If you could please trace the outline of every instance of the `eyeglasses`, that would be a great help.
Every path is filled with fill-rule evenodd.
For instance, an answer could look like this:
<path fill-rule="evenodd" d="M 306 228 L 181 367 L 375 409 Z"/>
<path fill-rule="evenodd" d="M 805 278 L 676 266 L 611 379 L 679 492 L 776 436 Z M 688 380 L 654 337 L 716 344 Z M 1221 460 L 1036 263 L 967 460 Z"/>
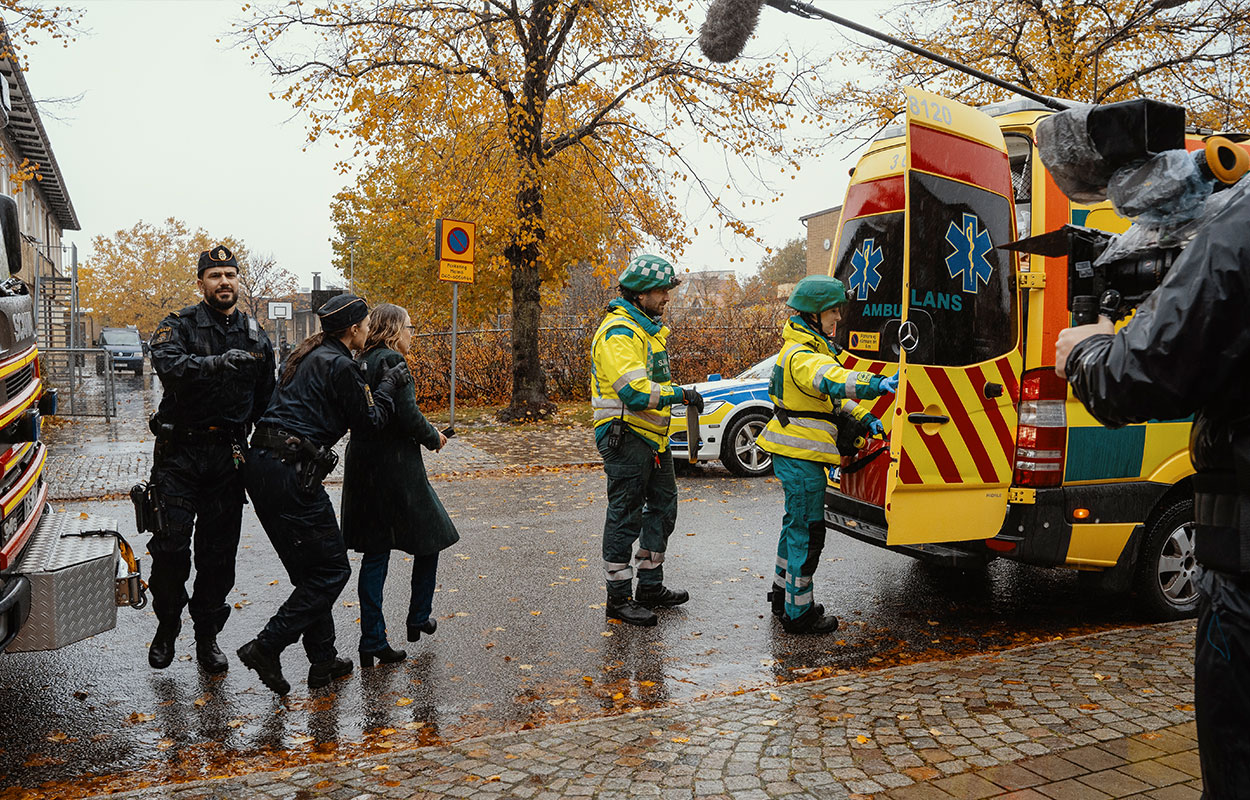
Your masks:
<path fill-rule="evenodd" d="M 405 326 L 409 332 L 414 333 L 416 329 L 415 325 L 408 324 L 410 325 Z"/>

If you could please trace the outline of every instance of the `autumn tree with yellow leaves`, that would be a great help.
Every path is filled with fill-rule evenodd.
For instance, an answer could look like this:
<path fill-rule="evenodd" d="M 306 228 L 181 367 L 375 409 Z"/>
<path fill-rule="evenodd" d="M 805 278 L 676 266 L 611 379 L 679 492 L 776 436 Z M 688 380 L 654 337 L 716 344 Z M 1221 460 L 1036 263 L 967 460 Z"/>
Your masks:
<path fill-rule="evenodd" d="M 197 303 L 201 298 L 195 285 L 199 254 L 218 244 L 226 244 L 243 265 L 249 257 L 243 244 L 231 238 L 215 238 L 201 228 L 192 230 L 183 222 L 172 217 L 157 225 L 141 221 L 126 230 L 119 230 L 111 236 L 97 236 L 92 241 L 94 254 L 79 267 L 80 304 L 94 314 L 102 326 L 135 325 L 145 336 L 150 334 L 160 320 L 170 312 Z"/>
<path fill-rule="evenodd" d="M 784 55 L 710 67 L 694 47 L 703 9 L 659 0 L 441 0 L 426 2 L 322 0 L 252 8 L 243 33 L 256 56 L 288 84 L 280 96 L 307 114 L 311 140 L 331 134 L 352 145 L 353 167 L 365 163 L 354 186 L 335 202 L 339 264 L 347 266 L 347 236 L 354 236 L 357 284 L 377 298 L 421 304 L 422 312 L 447 307 L 451 290 L 435 281 L 432 224 L 439 217 L 476 221 L 479 283 L 463 295 L 470 315 L 511 312 L 512 399 L 502 418 L 524 419 L 550 412 L 537 336 L 544 292 L 561 285 L 572 263 L 588 263 L 608 276 L 645 242 L 655 242 L 668 255 L 679 254 L 689 237 L 683 217 L 687 198 L 671 188 L 677 185 L 701 198 L 737 234 L 755 233 L 721 195 L 722 185 L 692 168 L 689 149 L 697 145 L 726 158 L 779 159 L 795 168 L 803 152 L 792 143 L 786 127 L 814 113 L 813 95 L 820 89 L 811 66 Z"/>
<path fill-rule="evenodd" d="M 1250 130 L 1247 78 L 1250 74 L 1250 4 L 1244 0 L 911 0 L 896 5 L 885 17 L 893 35 L 1038 93 L 1090 103 L 1103 103 L 1144 96 L 1179 103 L 1188 108 L 1190 124 L 1221 130 Z M 902 108 L 901 86 L 919 86 L 975 106 L 1012 96 L 1006 91 L 921 57 L 855 34 L 856 48 L 840 48 L 840 59 L 857 75 L 830 95 L 830 102 L 838 102 L 845 131 L 863 134 L 888 123 Z"/>

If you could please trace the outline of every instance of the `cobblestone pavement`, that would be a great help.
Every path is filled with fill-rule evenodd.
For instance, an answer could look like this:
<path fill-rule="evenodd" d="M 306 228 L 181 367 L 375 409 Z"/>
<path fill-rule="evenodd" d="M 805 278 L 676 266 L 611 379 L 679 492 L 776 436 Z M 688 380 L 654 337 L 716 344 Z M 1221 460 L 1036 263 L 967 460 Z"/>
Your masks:
<path fill-rule="evenodd" d="M 1198 798 L 1200 789 L 1192 706 L 1192 621 L 1183 621 L 1038 644 L 1004 652 L 849 675 L 597 719 L 299 768 L 125 792 L 112 797 L 199 800 L 234 798 L 521 798 L 734 798 L 738 800 L 872 798 L 900 800 L 1001 797 L 1042 799 L 1123 797 Z"/>

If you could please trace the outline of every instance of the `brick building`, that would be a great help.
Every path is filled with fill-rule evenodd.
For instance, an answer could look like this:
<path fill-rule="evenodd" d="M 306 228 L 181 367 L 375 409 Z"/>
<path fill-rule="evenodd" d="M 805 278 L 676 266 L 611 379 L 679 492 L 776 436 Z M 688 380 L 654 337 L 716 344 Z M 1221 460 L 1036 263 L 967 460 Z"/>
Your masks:
<path fill-rule="evenodd" d="M 840 217 L 841 206 L 837 206 L 800 217 L 800 221 L 807 229 L 807 267 L 806 274 L 828 274 L 829 264 L 833 254 L 832 250 L 837 234 Z"/>

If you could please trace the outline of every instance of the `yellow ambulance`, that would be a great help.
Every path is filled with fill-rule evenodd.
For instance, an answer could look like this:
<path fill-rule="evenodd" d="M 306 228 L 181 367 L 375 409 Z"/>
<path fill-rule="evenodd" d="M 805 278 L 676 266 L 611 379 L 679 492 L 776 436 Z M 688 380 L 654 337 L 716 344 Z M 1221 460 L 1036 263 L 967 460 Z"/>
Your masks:
<path fill-rule="evenodd" d="M 1071 223 L 1120 232 L 1129 224 L 1108 209 L 1074 205 L 1061 192 L 1039 160 L 1033 134 L 1037 122 L 1054 111 L 1031 101 L 1012 101 L 976 109 L 924 91 L 907 90 L 904 126 L 883 131 L 856 165 L 847 191 L 829 272 L 846 284 L 850 302 L 837 333 L 845 367 L 901 376 L 898 393 L 869 404 L 886 426 L 888 445 L 849 460 L 831 478 L 825 503 L 829 529 L 893 550 L 955 566 L 982 565 L 994 557 L 1081 570 L 1095 587 L 1111 592 L 1132 590 L 1144 614 L 1155 619 L 1181 618 L 1196 612 L 1189 420 L 1161 421 L 1111 430 L 1098 425 L 1054 372 L 1055 338 L 1069 324 L 1067 258 L 1018 254 L 1000 246 Z"/>

